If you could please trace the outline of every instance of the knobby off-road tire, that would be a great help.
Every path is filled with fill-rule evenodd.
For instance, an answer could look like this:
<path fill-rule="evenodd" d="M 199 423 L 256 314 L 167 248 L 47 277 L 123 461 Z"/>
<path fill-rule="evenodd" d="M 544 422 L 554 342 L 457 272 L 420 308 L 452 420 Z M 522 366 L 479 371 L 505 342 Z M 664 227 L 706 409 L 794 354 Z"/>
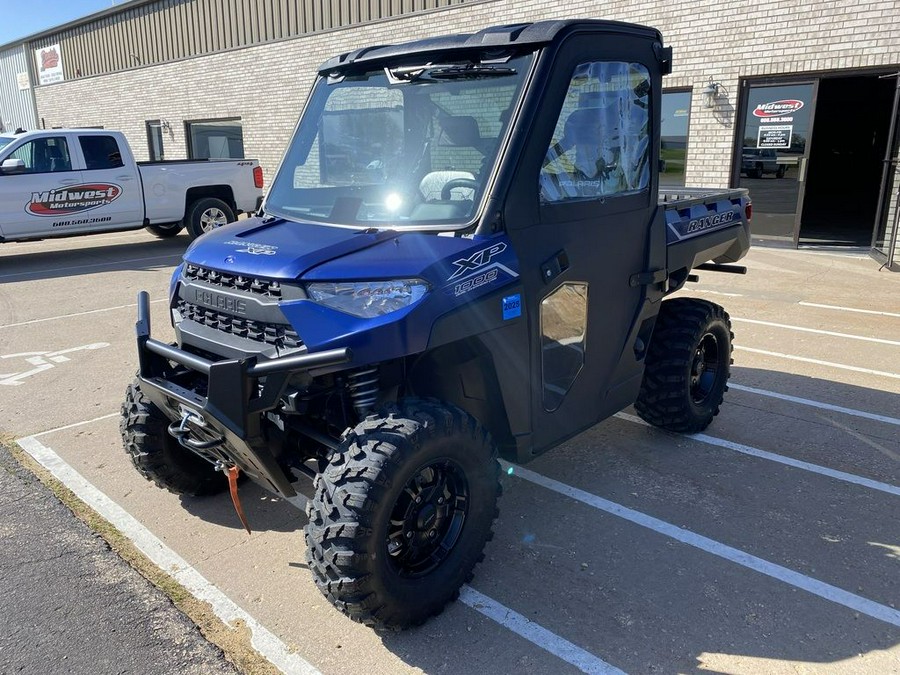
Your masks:
<path fill-rule="evenodd" d="M 306 558 L 317 586 L 334 605 L 354 620 L 377 628 L 395 630 L 418 624 L 441 612 L 445 605 L 458 597 L 460 586 L 472 579 L 474 566 L 483 559 L 483 547 L 491 538 L 500 490 L 496 449 L 488 433 L 470 415 L 455 407 L 429 400 L 407 399 L 367 419 L 348 434 L 324 471 L 315 479 L 315 493 L 306 510 L 310 520 L 305 529 Z"/>
<path fill-rule="evenodd" d="M 200 199 L 190 205 L 184 222 L 192 239 L 199 237 L 203 234 L 235 221 L 236 217 L 231 207 L 225 202 L 219 199 L 210 197 Z"/>
<path fill-rule="evenodd" d="M 216 471 L 213 465 L 180 445 L 167 431 L 170 420 L 141 393 L 139 381 L 135 381 L 127 387 L 125 399 L 121 408 L 120 431 L 125 449 L 136 469 L 147 479 L 159 486 L 179 495 L 203 496 L 220 493 L 228 488 L 227 480 L 223 473 Z"/>
<path fill-rule="evenodd" d="M 681 433 L 694 433 L 704 430 L 719 412 L 730 374 L 733 335 L 729 316 L 721 306 L 707 301 L 690 298 L 678 298 L 663 302 L 655 326 L 646 360 L 644 377 L 635 407 L 641 418 L 653 425 Z"/>
<path fill-rule="evenodd" d="M 148 225 L 145 229 L 156 237 L 164 239 L 171 238 L 179 234 L 184 228 L 183 224 L 179 222 L 162 225 Z"/>

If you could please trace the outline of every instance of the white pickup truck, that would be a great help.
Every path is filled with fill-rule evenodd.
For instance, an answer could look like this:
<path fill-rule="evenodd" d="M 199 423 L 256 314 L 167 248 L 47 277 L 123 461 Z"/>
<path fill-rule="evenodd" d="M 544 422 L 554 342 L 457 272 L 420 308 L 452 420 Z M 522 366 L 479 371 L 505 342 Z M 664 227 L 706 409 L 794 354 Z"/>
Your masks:
<path fill-rule="evenodd" d="M 174 236 L 186 227 L 192 238 L 235 220 L 239 213 L 257 211 L 262 199 L 263 173 L 256 160 L 182 160 L 159 162 L 136 162 L 124 135 L 115 131 L 87 129 L 53 129 L 0 135 L 0 243 L 143 228 L 162 238 Z"/>

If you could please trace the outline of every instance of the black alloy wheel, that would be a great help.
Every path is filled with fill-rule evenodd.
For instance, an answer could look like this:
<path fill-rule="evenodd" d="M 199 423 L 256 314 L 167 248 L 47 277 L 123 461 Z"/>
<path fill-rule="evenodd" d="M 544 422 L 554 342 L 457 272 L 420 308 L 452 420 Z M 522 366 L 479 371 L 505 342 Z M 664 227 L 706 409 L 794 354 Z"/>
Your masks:
<path fill-rule="evenodd" d="M 391 515 L 386 540 L 386 544 L 390 562 L 401 577 L 417 578 L 428 574 L 439 566 L 448 556 L 458 541 L 466 520 L 469 497 L 468 483 L 461 468 L 450 459 L 442 459 L 425 465 L 407 482 L 394 505 Z"/>
<path fill-rule="evenodd" d="M 662 303 L 654 328 L 646 358 L 644 375 L 635 408 L 641 418 L 655 426 L 682 433 L 696 433 L 706 428 L 718 413 L 725 394 L 730 373 L 733 334 L 729 316 L 721 306 L 707 301 L 691 298 L 676 298 Z"/>

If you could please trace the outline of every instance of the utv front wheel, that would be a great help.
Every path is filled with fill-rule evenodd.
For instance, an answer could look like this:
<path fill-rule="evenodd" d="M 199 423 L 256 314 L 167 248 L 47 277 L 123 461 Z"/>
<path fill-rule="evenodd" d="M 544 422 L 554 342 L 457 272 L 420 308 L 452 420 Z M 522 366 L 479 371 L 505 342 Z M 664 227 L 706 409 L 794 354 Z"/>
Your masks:
<path fill-rule="evenodd" d="M 460 586 L 472 578 L 474 566 L 483 558 L 483 547 L 490 540 L 500 492 L 495 448 L 487 432 L 469 415 L 456 407 L 410 398 L 379 417 L 370 417 L 349 433 L 324 472 L 315 479 L 315 494 L 308 506 L 309 522 L 305 529 L 306 558 L 317 586 L 330 601 L 353 620 L 379 628 L 399 629 L 424 622 L 458 596 Z"/>
<path fill-rule="evenodd" d="M 175 494 L 198 496 L 217 494 L 228 488 L 227 478 L 220 472 L 216 471 L 213 465 L 180 445 L 166 430 L 170 422 L 160 409 L 143 395 L 139 381 L 135 381 L 127 387 L 125 399 L 121 408 L 120 431 L 125 449 L 136 469 L 147 479 Z"/>
<path fill-rule="evenodd" d="M 694 433 L 704 430 L 719 411 L 729 380 L 733 337 L 729 316 L 721 306 L 706 301 L 690 298 L 677 298 L 663 303 L 655 326 L 646 360 L 644 376 L 635 409 L 645 421 L 668 430 L 685 433 Z"/>

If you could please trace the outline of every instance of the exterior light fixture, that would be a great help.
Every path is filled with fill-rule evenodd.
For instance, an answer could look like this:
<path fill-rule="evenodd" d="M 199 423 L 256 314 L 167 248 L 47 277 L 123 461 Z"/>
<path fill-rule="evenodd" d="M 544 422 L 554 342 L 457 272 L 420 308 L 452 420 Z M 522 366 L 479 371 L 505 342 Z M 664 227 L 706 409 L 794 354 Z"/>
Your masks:
<path fill-rule="evenodd" d="M 716 99 L 720 96 L 720 92 L 723 88 L 721 83 L 713 81 L 712 77 L 710 77 L 708 82 L 700 92 L 704 98 L 704 108 L 711 109 L 716 107 Z"/>

